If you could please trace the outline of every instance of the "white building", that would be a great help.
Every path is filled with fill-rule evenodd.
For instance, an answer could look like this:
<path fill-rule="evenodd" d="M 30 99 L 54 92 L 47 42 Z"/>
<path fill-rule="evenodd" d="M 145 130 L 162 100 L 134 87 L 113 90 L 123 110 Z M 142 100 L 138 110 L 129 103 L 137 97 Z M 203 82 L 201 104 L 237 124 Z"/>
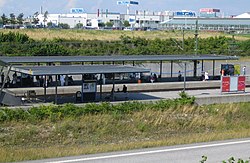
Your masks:
<path fill-rule="evenodd" d="M 248 13 L 244 13 L 235 17 L 236 18 L 250 18 L 250 12 L 246 12 Z"/>
<path fill-rule="evenodd" d="M 196 20 L 200 21 L 198 22 L 201 30 L 202 28 L 209 30 L 211 29 L 218 30 L 222 29 L 224 30 L 228 29 L 241 30 L 250 30 L 250 13 L 245 13 L 234 18 L 223 18 L 219 17 L 213 18 L 205 18 L 197 17 L 197 15 L 194 11 L 183 10 L 179 11 L 171 12 L 173 11 L 155 12 L 149 12 L 145 11 L 141 12 L 137 12 L 136 14 L 125 14 L 104 12 L 96 13 L 81 13 L 59 14 L 48 14 L 45 22 L 43 14 L 38 14 L 39 24 L 47 26 L 48 21 L 57 26 L 60 23 L 69 24 L 70 28 L 74 28 L 78 23 L 82 23 L 83 27 L 87 27 L 98 28 L 98 23 L 103 23 L 112 22 L 114 27 L 122 27 L 125 20 L 130 21 L 131 27 L 136 28 L 160 28 L 179 29 L 183 29 L 183 27 L 190 27 L 187 29 L 194 29 Z"/>

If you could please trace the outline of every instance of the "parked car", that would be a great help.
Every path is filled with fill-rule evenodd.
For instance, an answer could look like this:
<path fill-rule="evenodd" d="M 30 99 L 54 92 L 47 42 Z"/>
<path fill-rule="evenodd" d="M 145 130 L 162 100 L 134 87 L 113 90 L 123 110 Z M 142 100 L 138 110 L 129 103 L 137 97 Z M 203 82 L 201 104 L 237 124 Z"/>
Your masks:
<path fill-rule="evenodd" d="M 133 31 L 135 29 L 128 27 L 126 27 L 122 30 L 127 31 Z"/>

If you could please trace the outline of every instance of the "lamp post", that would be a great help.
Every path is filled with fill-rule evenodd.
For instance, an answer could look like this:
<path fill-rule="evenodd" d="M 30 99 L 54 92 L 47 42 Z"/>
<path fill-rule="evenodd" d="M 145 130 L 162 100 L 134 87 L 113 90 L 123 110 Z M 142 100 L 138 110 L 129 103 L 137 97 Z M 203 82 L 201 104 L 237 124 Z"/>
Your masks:
<path fill-rule="evenodd" d="M 186 67 L 187 63 L 185 61 L 184 63 L 184 85 L 183 92 L 185 92 L 186 88 Z"/>

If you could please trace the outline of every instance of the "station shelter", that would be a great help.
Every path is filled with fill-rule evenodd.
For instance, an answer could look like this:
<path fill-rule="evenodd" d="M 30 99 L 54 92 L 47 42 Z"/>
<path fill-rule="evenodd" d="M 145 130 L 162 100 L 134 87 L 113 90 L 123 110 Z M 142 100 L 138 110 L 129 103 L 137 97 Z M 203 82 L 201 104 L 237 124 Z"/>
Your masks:
<path fill-rule="evenodd" d="M 46 83 L 46 76 L 54 76 L 57 81 L 59 75 L 82 75 L 82 81 L 81 83 L 82 87 L 81 94 L 82 92 L 81 100 L 83 103 L 84 99 L 84 91 L 90 91 L 86 93 L 97 93 L 95 88 L 97 83 L 92 81 L 84 81 L 84 75 L 103 74 L 108 74 L 112 76 L 113 80 L 113 92 L 114 90 L 115 82 L 114 78 L 115 74 L 126 73 L 149 73 L 150 69 L 141 68 L 134 65 L 138 62 L 159 62 L 159 76 L 161 76 L 163 72 L 162 68 L 164 63 L 170 63 L 170 72 L 172 78 L 173 70 L 173 62 L 193 62 L 194 66 L 193 75 L 195 78 L 197 75 L 197 65 L 200 61 L 202 66 L 202 72 L 204 68 L 204 61 L 213 61 L 213 77 L 215 74 L 215 61 L 220 60 L 236 60 L 239 58 L 235 56 L 200 55 L 193 56 L 189 55 L 131 55 L 121 56 L 116 56 L 43 56 L 21 57 L 8 57 L 4 56 L 0 57 L 0 65 L 2 66 L 1 75 L 5 67 L 6 71 L 4 81 L 1 88 L 1 97 L 0 99 L 1 103 L 9 103 L 5 101 L 11 101 L 10 104 L 16 100 L 9 100 L 9 97 L 5 100 L 4 96 L 10 96 L 6 88 L 5 90 L 5 85 L 8 79 L 7 78 L 10 72 L 16 72 L 27 75 L 32 76 L 45 76 L 44 81 Z M 55 103 L 57 103 L 57 85 L 55 85 Z M 92 85 L 93 89 L 87 89 L 86 83 L 90 83 L 89 86 Z M 44 88 L 44 98 L 46 102 L 46 85 Z M 132 66 L 126 66 L 127 63 L 132 64 Z M 100 96 L 102 96 L 101 87 L 100 88 Z M 84 82 L 86 87 L 84 89 Z M 99 82 L 100 86 L 103 84 Z M 111 98 L 114 99 L 114 96 Z"/>

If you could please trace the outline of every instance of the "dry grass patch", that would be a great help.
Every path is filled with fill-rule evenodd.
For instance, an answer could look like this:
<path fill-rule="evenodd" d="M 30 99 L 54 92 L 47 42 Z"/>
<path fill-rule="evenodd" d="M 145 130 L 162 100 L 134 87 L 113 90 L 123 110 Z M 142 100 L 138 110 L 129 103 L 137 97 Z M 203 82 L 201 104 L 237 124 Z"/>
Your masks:
<path fill-rule="evenodd" d="M 71 146 L 56 146 L 32 148 L 13 147 L 15 148 L 7 147 L 0 147 L 0 162 L 11 162 L 29 160 L 35 160 L 48 158 L 52 158 L 70 156 L 75 156 L 79 155 L 99 153 L 106 152 L 120 151 L 125 150 L 137 149 L 155 147 L 163 146 L 167 146 L 181 144 L 186 144 L 202 142 L 206 142 L 218 140 L 222 140 L 236 138 L 244 138 L 250 136 L 250 130 L 244 130 L 229 131 L 223 132 L 206 133 L 190 134 L 179 136 L 168 137 L 165 139 L 151 141 L 147 140 L 136 142 L 122 142 L 118 144 L 114 144 L 112 143 L 108 144 L 94 145 L 80 146 L 82 145 L 76 146 L 77 145 Z"/>
<path fill-rule="evenodd" d="M 5 122 L 0 124 L 0 162 L 5 162 L 38 159 L 76 155 L 134 149 L 160 146 L 182 144 L 237 138 L 250 137 L 250 122 L 250 112 L 249 103 L 230 104 L 222 105 L 212 105 L 199 107 L 195 106 L 179 106 L 167 108 L 158 107 L 163 103 L 157 103 L 153 108 L 148 105 L 144 110 L 140 110 L 129 112 L 112 112 L 91 114 L 87 114 L 83 116 L 75 117 L 69 117 L 58 120 L 52 120 L 48 119 L 40 121 L 23 121 L 17 122 L 13 121 Z M 129 104 L 122 106 L 131 108 L 142 106 L 138 104 Z"/>
<path fill-rule="evenodd" d="M 109 31 L 89 30 L 85 30 L 67 29 L 69 30 L 61 29 L 52 29 L 54 30 L 46 29 L 16 29 L 12 30 L 8 29 L 1 29 L 0 32 L 7 33 L 10 31 L 14 32 L 18 32 L 23 34 L 27 34 L 30 38 L 37 40 L 47 39 L 50 40 L 57 38 L 73 40 L 107 40 L 111 41 L 115 40 L 119 40 L 121 36 L 125 35 L 131 37 L 139 37 L 149 39 L 156 39 L 154 38 L 166 39 L 173 38 L 182 40 L 182 32 L 180 31 L 126 31 L 113 30 Z M 199 37 L 201 38 L 205 38 L 219 36 L 231 37 L 233 36 L 220 32 L 208 32 L 200 31 L 199 33 Z M 194 36 L 194 31 L 185 31 L 185 38 L 191 37 L 192 39 Z M 236 36 L 235 38 L 238 40 L 246 40 L 249 38 L 242 36 Z"/>

